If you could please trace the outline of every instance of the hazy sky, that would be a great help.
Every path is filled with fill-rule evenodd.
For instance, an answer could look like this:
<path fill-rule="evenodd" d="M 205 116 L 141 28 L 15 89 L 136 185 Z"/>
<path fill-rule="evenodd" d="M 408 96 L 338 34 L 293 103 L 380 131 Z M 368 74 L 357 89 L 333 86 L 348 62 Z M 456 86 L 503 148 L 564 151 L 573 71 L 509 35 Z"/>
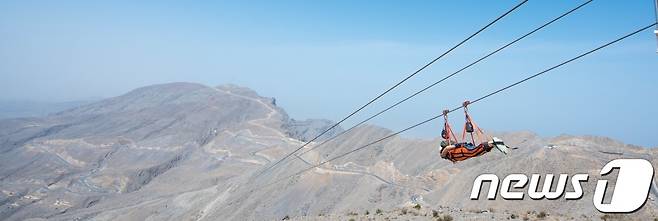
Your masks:
<path fill-rule="evenodd" d="M 196 82 L 211 85 L 232 83 L 253 88 L 264 96 L 272 96 L 295 118 L 316 118 L 339 119 L 513 6 L 517 1 L 263 1 L 208 2 L 202 1 L 21 1 L 0 1 L 0 100 L 62 101 L 115 96 L 141 86 L 178 81 Z M 500 131 L 527 130 L 546 136 L 562 134 L 601 135 L 644 146 L 656 146 L 658 62 L 655 37 L 651 31 L 646 31 L 604 50 L 472 106 L 473 118 L 485 129 Z M 476 98 L 655 21 L 652 0 L 606 1 L 598 0 L 514 46 L 451 79 L 375 120 L 376 124 L 397 130 L 437 114 L 446 107 L 455 107 L 463 100 Z M 532 0 L 517 11 L 414 78 L 348 123 L 360 120 L 449 73 L 585 1 L 565 1 Z M 406 135 L 425 137 L 438 136 L 440 121 L 411 131 Z M 461 125 L 463 117 L 458 113 L 451 117 L 455 125 Z"/>

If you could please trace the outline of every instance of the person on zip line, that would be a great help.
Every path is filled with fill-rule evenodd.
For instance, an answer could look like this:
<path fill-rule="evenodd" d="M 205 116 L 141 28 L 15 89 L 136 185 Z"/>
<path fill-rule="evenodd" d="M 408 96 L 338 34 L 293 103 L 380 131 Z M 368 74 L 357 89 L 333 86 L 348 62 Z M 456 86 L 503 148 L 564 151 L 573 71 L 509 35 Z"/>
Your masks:
<path fill-rule="evenodd" d="M 440 152 L 440 156 L 445 159 L 455 162 L 466 160 L 475 157 L 481 156 L 495 148 L 505 154 L 508 154 L 509 149 L 502 140 L 496 137 L 488 137 L 473 121 L 468 112 L 469 101 L 464 101 L 463 106 L 466 121 L 462 134 L 462 141 L 458 142 L 452 130 L 448 121 L 448 116 L 449 110 L 443 110 L 444 122 L 444 128 L 441 134 L 443 139 L 440 144 L 441 148 Z M 470 142 L 465 140 L 467 132 L 470 136 Z M 476 141 L 477 141 L 482 141 L 476 146 Z"/>

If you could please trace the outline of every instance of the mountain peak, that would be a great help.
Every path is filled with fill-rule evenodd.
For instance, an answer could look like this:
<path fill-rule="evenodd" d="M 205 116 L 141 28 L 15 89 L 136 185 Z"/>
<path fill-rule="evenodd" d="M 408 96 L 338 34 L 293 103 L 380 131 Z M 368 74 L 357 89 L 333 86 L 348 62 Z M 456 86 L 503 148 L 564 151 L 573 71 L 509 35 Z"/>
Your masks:
<path fill-rule="evenodd" d="M 321 146 L 322 141 L 339 133 L 342 129 L 336 127 L 292 157 L 259 178 L 255 176 L 260 170 L 301 146 L 333 125 L 332 121 L 317 119 L 293 120 L 270 98 L 262 97 L 249 88 L 229 84 L 213 87 L 192 83 L 179 82 L 138 88 L 123 95 L 86 105 L 43 118 L 0 121 L 0 201 L 5 201 L 0 217 L 17 220 L 32 218 L 53 217 L 57 220 L 92 219 L 107 220 L 181 219 L 205 217 L 209 220 L 258 219 L 279 219 L 288 215 L 293 217 L 320 214 L 344 214 L 357 210 L 394 210 L 402 205 L 419 205 L 429 209 L 431 205 L 441 205 L 468 210 L 487 208 L 519 214 L 537 207 L 552 208 L 589 219 L 597 219 L 597 210 L 586 205 L 587 201 L 525 201 L 521 203 L 508 201 L 472 201 L 467 196 L 474 178 L 483 173 L 495 173 L 501 177 L 510 173 L 581 173 L 588 170 L 593 177 L 605 162 L 620 156 L 647 159 L 656 164 L 656 151 L 633 147 L 610 139 L 587 136 L 562 136 L 544 139 L 528 131 L 493 133 L 515 149 L 508 155 L 493 151 L 481 157 L 458 163 L 452 163 L 439 157 L 438 140 L 402 138 L 398 136 L 372 143 L 394 132 L 374 125 L 363 125 Z M 324 161 L 318 168 L 296 176 L 288 181 L 269 184 L 273 180 L 305 169 Z M 655 215 L 655 201 L 648 201 L 646 209 Z M 326 161 L 346 153 L 350 154 L 334 161 Z M 593 183 L 588 183 L 584 189 L 593 189 Z"/>

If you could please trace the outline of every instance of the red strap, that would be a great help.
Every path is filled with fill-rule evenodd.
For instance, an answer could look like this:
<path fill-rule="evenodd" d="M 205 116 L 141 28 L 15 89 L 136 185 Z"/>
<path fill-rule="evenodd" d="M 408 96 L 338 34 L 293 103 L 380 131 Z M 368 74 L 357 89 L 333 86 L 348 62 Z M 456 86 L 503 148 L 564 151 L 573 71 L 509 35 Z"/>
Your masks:
<path fill-rule="evenodd" d="M 444 121 L 444 128 L 447 134 L 447 139 L 445 139 L 449 145 L 451 144 L 451 140 L 454 140 L 455 144 L 457 142 L 456 137 L 453 132 L 450 125 L 448 120 L 448 116 L 449 110 L 445 110 L 443 111 Z"/>
<path fill-rule="evenodd" d="M 475 136 L 470 132 L 471 140 L 475 146 L 476 145 L 475 138 L 476 135 L 477 136 L 477 140 L 483 142 L 483 139 L 487 139 L 484 132 L 477 125 L 472 119 L 468 113 L 468 106 L 471 102 L 467 100 L 463 102 L 463 106 L 465 117 L 465 121 L 464 127 L 462 133 L 462 141 L 465 141 L 466 131 L 466 127 L 468 123 L 471 123 L 475 132 L 476 132 Z"/>

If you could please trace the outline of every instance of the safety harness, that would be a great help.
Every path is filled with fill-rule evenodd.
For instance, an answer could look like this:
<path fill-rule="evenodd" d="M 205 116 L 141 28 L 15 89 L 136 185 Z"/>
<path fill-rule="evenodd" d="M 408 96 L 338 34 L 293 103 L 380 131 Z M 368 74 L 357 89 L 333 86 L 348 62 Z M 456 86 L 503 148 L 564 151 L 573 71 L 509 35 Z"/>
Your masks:
<path fill-rule="evenodd" d="M 449 110 L 448 111 L 447 109 L 443 111 L 444 123 L 444 128 L 442 131 L 442 137 L 448 145 L 452 144 L 457 143 L 456 137 L 453 132 L 451 128 L 448 120 L 448 116 Z"/>
<path fill-rule="evenodd" d="M 447 114 L 449 113 L 448 109 L 443 111 L 444 119 L 444 128 L 442 132 L 442 136 L 448 145 L 454 145 L 454 147 L 447 152 L 446 158 L 453 162 L 462 161 L 474 157 L 479 156 L 491 150 L 491 148 L 481 144 L 472 149 L 466 148 L 466 133 L 470 134 L 470 140 L 474 146 L 476 144 L 476 140 L 482 142 L 487 142 L 487 137 L 483 131 L 474 123 L 468 112 L 468 106 L 471 101 L 464 101 L 463 106 L 466 121 L 462 133 L 462 142 L 458 143 L 449 124 Z"/>
<path fill-rule="evenodd" d="M 464 101 L 463 103 L 463 107 L 465 118 L 465 123 L 464 128 L 462 132 L 462 142 L 465 142 L 466 133 L 468 133 L 470 136 L 472 144 L 476 144 L 476 140 L 475 137 L 477 137 L 477 139 L 478 143 L 487 141 L 487 138 L 485 134 L 474 122 L 470 116 L 468 112 L 468 106 L 470 103 L 470 101 Z M 475 135 L 474 137 L 474 133 L 475 131 Z"/>

